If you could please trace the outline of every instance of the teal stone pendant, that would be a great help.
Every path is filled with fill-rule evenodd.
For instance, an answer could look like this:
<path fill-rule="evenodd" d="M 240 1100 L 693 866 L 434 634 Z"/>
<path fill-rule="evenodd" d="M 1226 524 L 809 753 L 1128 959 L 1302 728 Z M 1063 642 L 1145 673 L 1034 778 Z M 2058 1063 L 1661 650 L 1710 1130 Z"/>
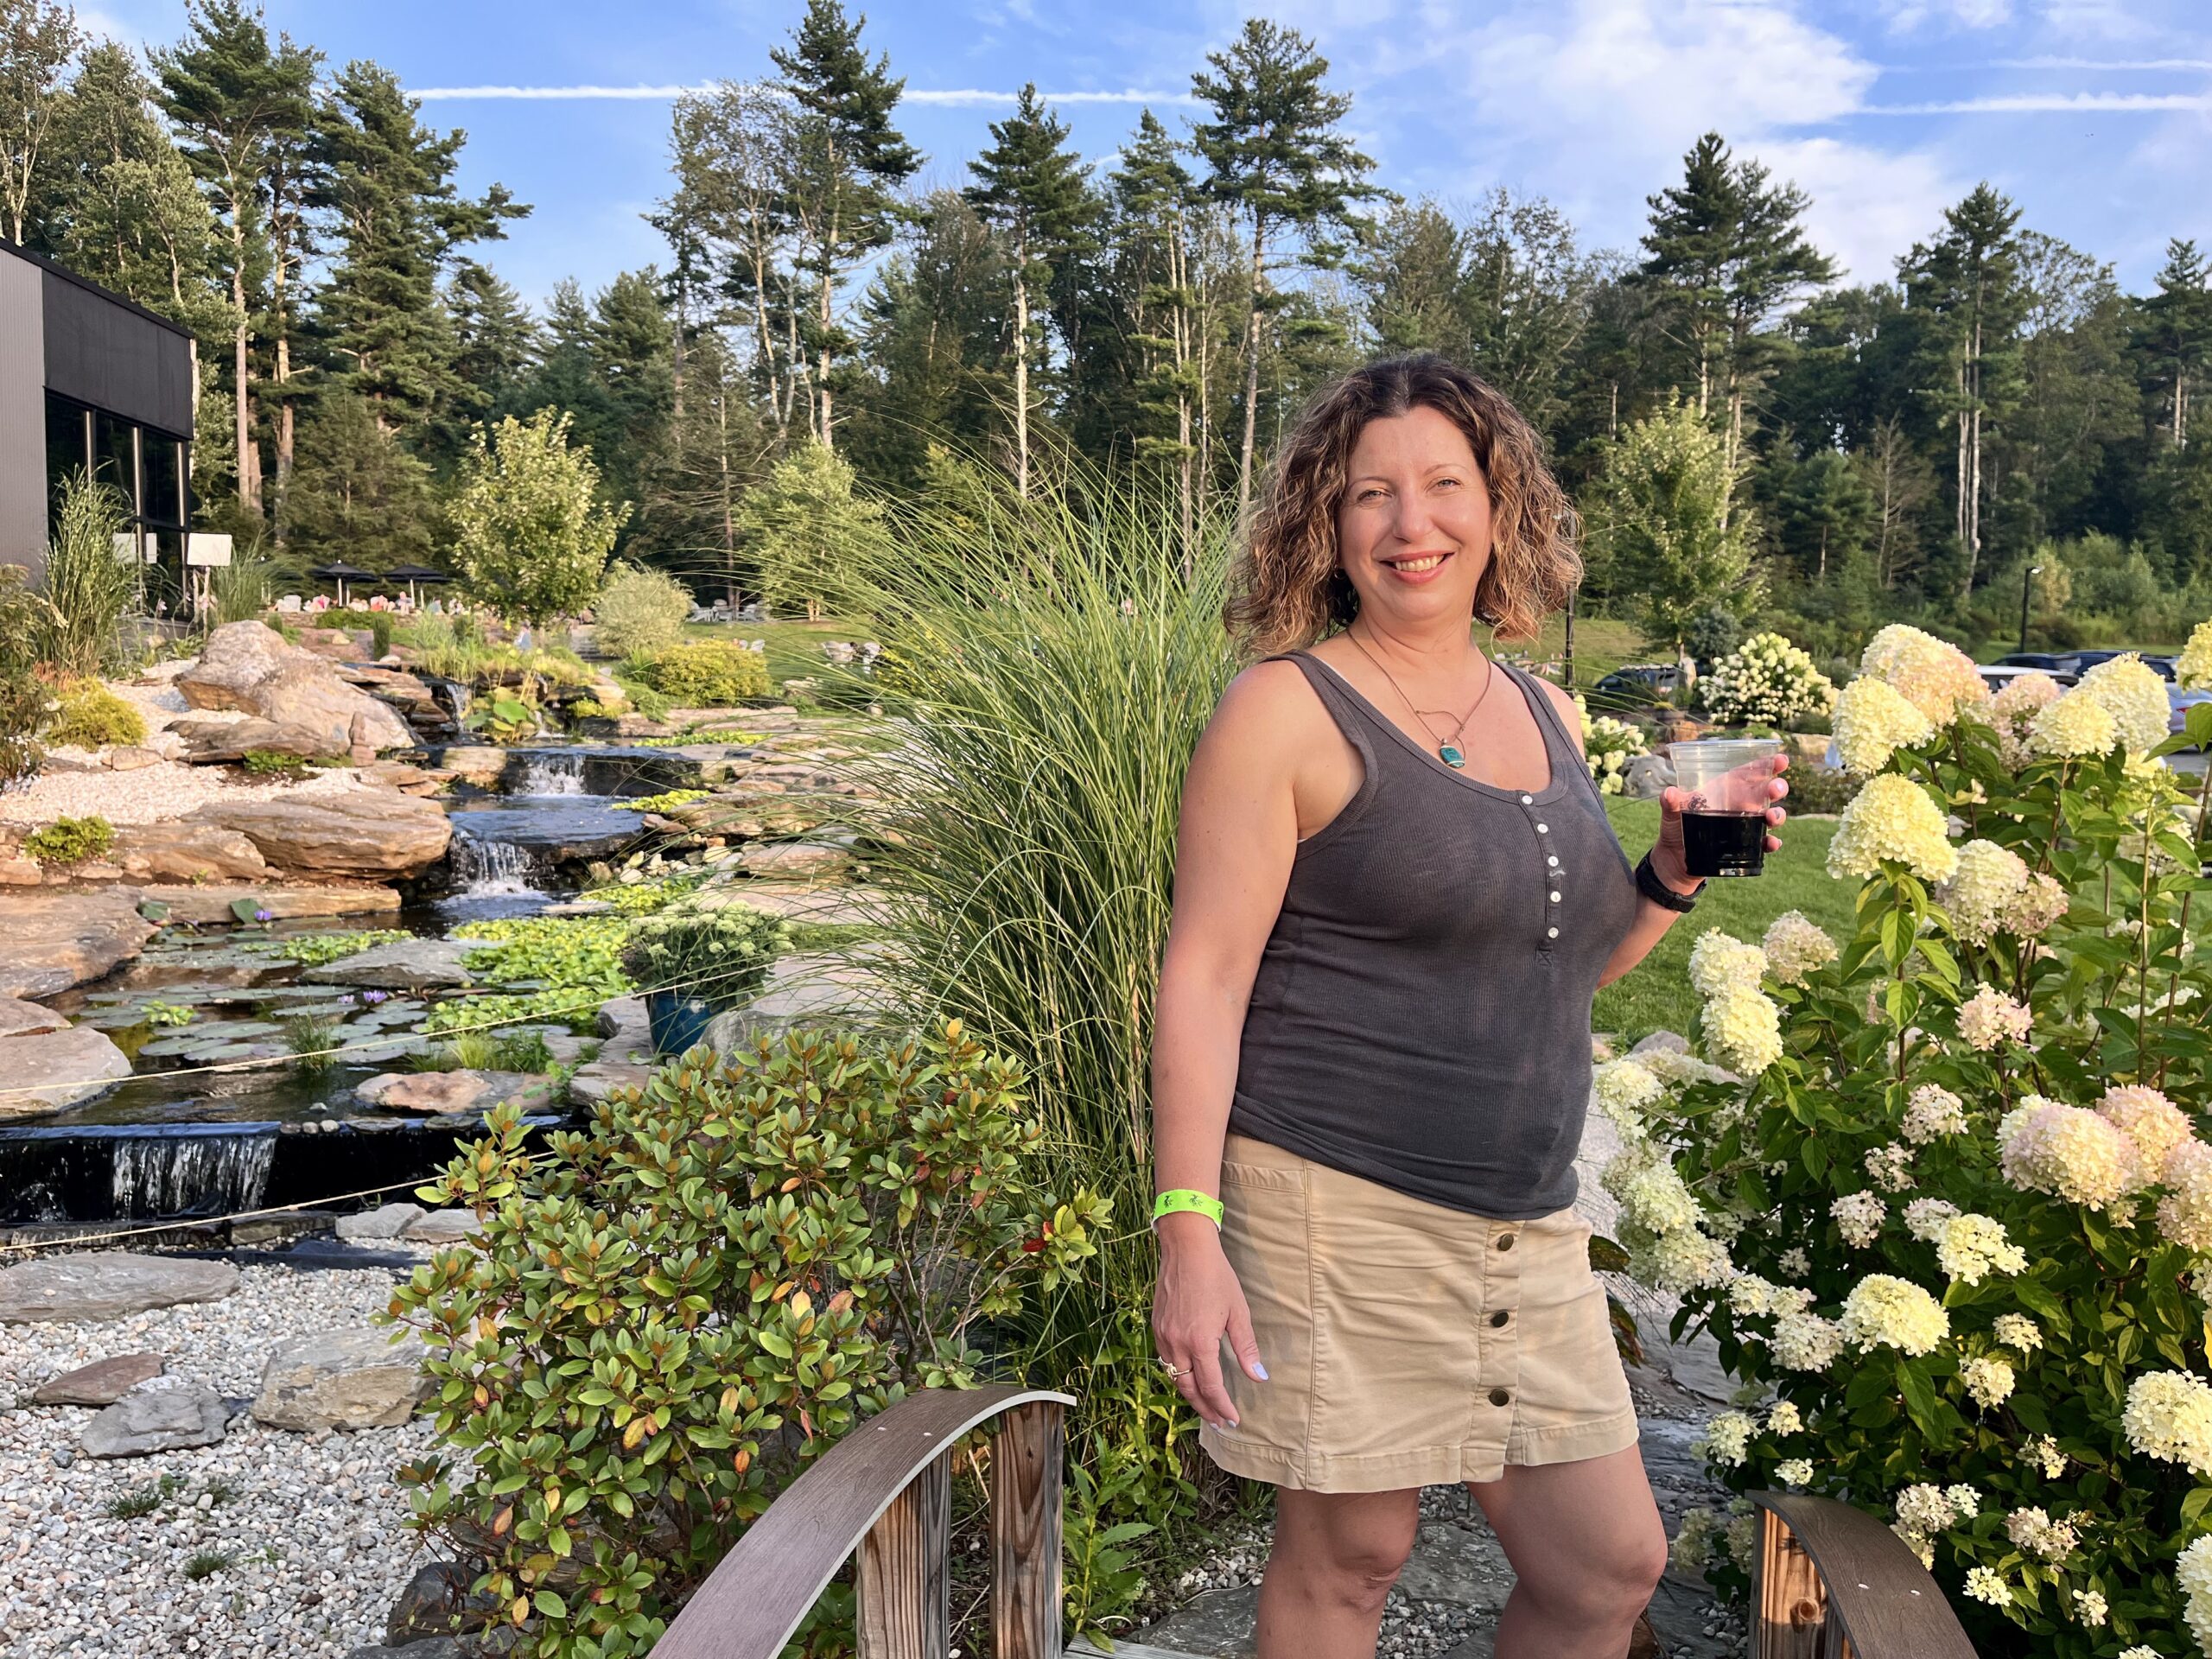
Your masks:
<path fill-rule="evenodd" d="M 1465 762 L 1465 755 L 1454 745 L 1447 742 L 1440 747 L 1440 755 L 1445 764 L 1456 770 L 1464 768 Z"/>

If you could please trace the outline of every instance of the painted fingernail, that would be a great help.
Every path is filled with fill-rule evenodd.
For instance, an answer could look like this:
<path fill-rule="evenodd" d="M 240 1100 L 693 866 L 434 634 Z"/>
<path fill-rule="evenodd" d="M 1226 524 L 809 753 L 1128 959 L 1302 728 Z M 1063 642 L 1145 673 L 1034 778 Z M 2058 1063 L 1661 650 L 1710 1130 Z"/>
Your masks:
<path fill-rule="evenodd" d="M 1260 1380 L 1268 1380 L 1268 1374 L 1263 1363 L 1255 1359 L 1253 1368 L 1254 1374 Z"/>

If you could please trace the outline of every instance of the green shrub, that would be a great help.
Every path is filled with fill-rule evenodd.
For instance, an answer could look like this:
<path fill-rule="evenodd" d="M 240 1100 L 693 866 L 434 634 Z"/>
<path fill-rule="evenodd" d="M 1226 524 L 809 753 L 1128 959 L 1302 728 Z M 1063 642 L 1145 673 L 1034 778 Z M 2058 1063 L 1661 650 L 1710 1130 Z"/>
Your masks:
<path fill-rule="evenodd" d="M 1929 1566 L 1980 1652 L 1994 1659 L 2190 1653 L 2212 1618 L 2212 1388 L 2202 1373 L 2212 1281 L 2212 1146 L 2199 1138 L 2212 1096 L 2202 1021 L 2212 973 L 2190 912 L 2212 845 L 2202 784 L 2141 759 L 2212 739 L 2212 707 L 2194 710 L 2188 737 L 2167 741 L 2164 687 L 2140 664 L 2120 661 L 2037 712 L 2035 689 L 1987 701 L 1965 658 L 1902 628 L 1878 636 L 1841 706 L 1866 780 L 1830 843 L 1828 868 L 1854 891 L 1855 925 L 1838 940 L 1786 917 L 1756 946 L 1708 934 L 1692 959 L 1703 1058 L 1616 1061 L 1599 1073 L 1596 1096 L 1623 1123 L 1624 1154 L 1606 1173 L 1640 1278 L 1684 1300 L 1675 1327 L 1705 1326 L 1743 1391 L 1705 1434 L 1707 1459 L 1737 1492 L 1790 1486 L 1843 1499 L 1889 1522 Z M 1745 1533 L 1729 1528 L 1733 1555 L 1710 1572 L 1736 1594 L 1748 1587 Z M 1719 1528 L 1711 1515 L 1685 1533 L 1708 1545 Z"/>
<path fill-rule="evenodd" d="M 694 602 L 690 589 L 664 572 L 626 563 L 614 564 L 595 601 L 594 637 L 597 649 L 604 655 L 619 658 L 650 653 L 678 644 Z"/>
<path fill-rule="evenodd" d="M 404 930 L 375 929 L 303 935 L 276 939 L 247 941 L 241 948 L 254 953 L 286 958 L 302 966 L 321 966 L 359 953 L 377 945 L 395 942 L 414 937 Z"/>
<path fill-rule="evenodd" d="M 372 657 L 378 659 L 384 658 L 392 647 L 395 627 L 394 617 L 388 612 L 372 611 L 368 615 L 368 624 L 372 638 Z"/>
<path fill-rule="evenodd" d="M 1857 791 L 1857 782 L 1840 769 L 1795 762 L 1785 775 L 1790 793 L 1785 805 L 1794 814 L 1837 814 Z"/>
<path fill-rule="evenodd" d="M 1079 1190 L 1062 1204 L 1035 1173 L 1043 1135 L 1014 1066 L 969 1039 L 956 1022 L 923 1045 L 890 1046 L 808 1033 L 724 1058 L 700 1050 L 594 1109 L 585 1129 L 551 1133 L 538 1151 L 511 1105 L 419 1195 L 428 1203 L 471 1205 L 485 1224 L 470 1249 L 443 1252 L 397 1292 L 389 1316 L 429 1339 L 438 1458 L 401 1471 L 416 1492 L 414 1526 L 484 1564 L 478 1588 L 520 1614 L 518 1654 L 642 1656 L 734 1541 L 792 1478 L 855 1426 L 918 1387 L 970 1384 L 983 1374 L 977 1333 L 1080 1275 L 1110 1211 Z"/>
<path fill-rule="evenodd" d="M 66 868 L 103 855 L 112 848 L 117 836 L 113 826 L 104 817 L 95 815 L 77 818 L 64 817 L 28 836 L 22 843 L 22 852 L 42 864 Z"/>
<path fill-rule="evenodd" d="M 112 537 L 125 531 L 129 506 L 118 493 L 105 484 L 91 484 L 81 472 L 70 477 L 63 487 L 41 582 L 48 610 L 38 645 L 38 656 L 66 677 L 92 677 L 119 651 L 118 624 L 140 603 L 141 565 L 115 554 Z"/>
<path fill-rule="evenodd" d="M 79 681 L 61 693 L 60 705 L 45 734 L 49 742 L 92 749 L 117 745 L 141 744 L 147 735 L 144 720 L 138 709 L 95 680 Z"/>
<path fill-rule="evenodd" d="M 673 808 L 711 797 L 712 791 L 704 789 L 678 788 L 647 797 L 620 799 L 614 804 L 618 809 L 642 812 L 663 813 Z"/>
<path fill-rule="evenodd" d="M 690 707 L 725 707 L 771 695 L 765 656 L 734 641 L 702 640 L 674 645 L 635 660 L 634 675 L 677 704 Z"/>
<path fill-rule="evenodd" d="M 713 1002 L 736 1002 L 759 992 L 777 956 L 789 946 L 790 932 L 785 921 L 717 890 L 689 896 L 631 923 L 621 956 L 622 967 L 640 990 L 684 990 Z"/>
<path fill-rule="evenodd" d="M 318 770 L 344 766 L 347 762 L 340 758 L 304 757 L 275 750 L 251 749 L 245 752 L 241 763 L 248 776 L 258 779 L 302 779 Z"/>

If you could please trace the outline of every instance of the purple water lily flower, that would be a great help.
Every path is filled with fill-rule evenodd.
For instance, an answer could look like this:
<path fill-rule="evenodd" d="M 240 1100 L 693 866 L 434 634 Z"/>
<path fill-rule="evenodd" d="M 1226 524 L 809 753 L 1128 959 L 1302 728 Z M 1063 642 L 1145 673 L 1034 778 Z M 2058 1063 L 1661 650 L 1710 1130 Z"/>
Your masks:
<path fill-rule="evenodd" d="M 257 922 L 265 924 L 273 919 L 273 912 L 265 908 L 257 909 L 254 913 L 254 918 Z"/>
<path fill-rule="evenodd" d="M 360 995 L 360 1001 L 365 1006 L 374 1007 L 390 999 L 390 993 L 384 991 L 372 989 L 365 991 Z"/>

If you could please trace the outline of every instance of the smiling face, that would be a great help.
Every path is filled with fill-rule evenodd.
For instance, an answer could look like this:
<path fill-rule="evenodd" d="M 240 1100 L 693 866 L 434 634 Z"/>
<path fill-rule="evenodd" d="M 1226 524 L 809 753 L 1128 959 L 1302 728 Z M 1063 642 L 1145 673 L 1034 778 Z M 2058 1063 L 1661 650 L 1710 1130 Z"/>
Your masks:
<path fill-rule="evenodd" d="M 1392 632 L 1466 626 L 1473 613 L 1475 592 L 1490 563 L 1492 544 L 1491 495 L 1466 437 L 1455 423 L 1435 409 L 1418 405 L 1403 416 L 1372 419 L 1362 430 L 1350 458 L 1336 524 L 1338 560 L 1371 623 Z"/>

